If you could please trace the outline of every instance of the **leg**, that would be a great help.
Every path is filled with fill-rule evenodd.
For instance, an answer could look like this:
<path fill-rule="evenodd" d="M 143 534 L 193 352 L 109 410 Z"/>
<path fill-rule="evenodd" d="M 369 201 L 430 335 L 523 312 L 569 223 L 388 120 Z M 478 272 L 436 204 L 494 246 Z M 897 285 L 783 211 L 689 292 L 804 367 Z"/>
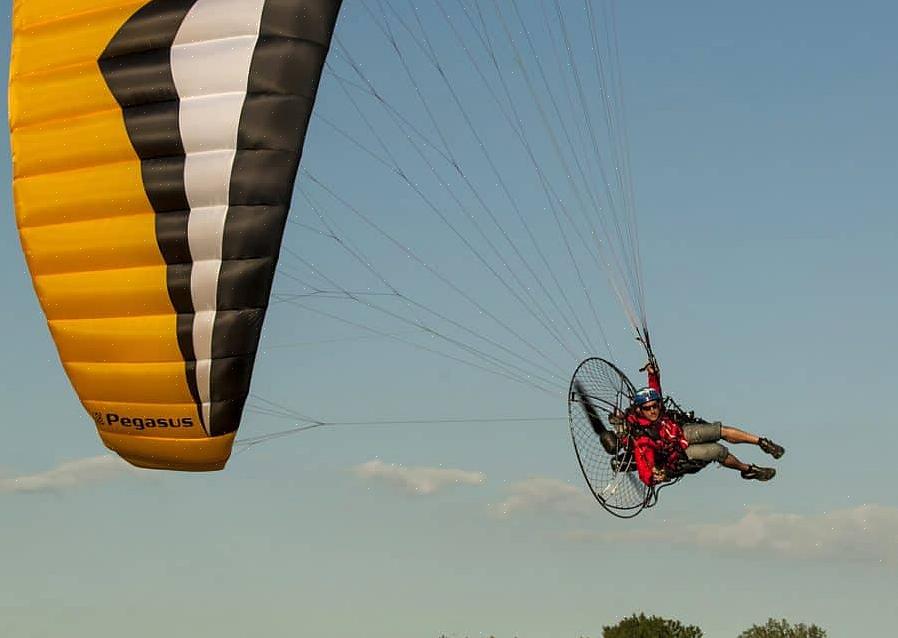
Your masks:
<path fill-rule="evenodd" d="M 743 479 L 750 480 L 767 481 L 773 478 L 776 473 L 775 469 L 746 464 L 742 462 L 736 457 L 730 453 L 719 463 L 725 467 L 739 471 Z"/>
<path fill-rule="evenodd" d="M 720 464 L 725 467 L 743 472 L 749 469 L 749 465 L 742 462 L 736 457 L 732 453 L 728 453 L 728 455 L 724 459 L 720 461 Z"/>
<path fill-rule="evenodd" d="M 736 444 L 741 443 L 758 444 L 760 437 L 737 428 L 729 426 L 721 426 L 721 435 L 723 439 L 730 443 Z"/>
<path fill-rule="evenodd" d="M 727 426 L 723 426 L 719 422 L 704 424 L 686 424 L 683 430 L 689 444 L 684 453 L 689 459 L 705 461 L 716 461 L 725 467 L 739 471 L 743 478 L 764 481 L 770 480 L 776 473 L 774 469 L 761 467 L 751 464 L 746 464 L 730 453 L 728 449 L 716 441 L 722 438 L 731 443 L 750 443 L 759 445 L 766 452 L 764 439 L 738 429 Z M 765 444 L 776 445 L 769 442 Z"/>
<path fill-rule="evenodd" d="M 783 447 L 766 438 L 749 433 L 737 428 L 721 425 L 721 437 L 731 443 L 747 443 L 759 446 L 765 453 L 769 454 L 775 458 L 779 458 L 783 455 L 785 451 Z"/>
<path fill-rule="evenodd" d="M 716 461 L 725 467 L 739 471 L 743 478 L 764 481 L 770 480 L 776 473 L 774 469 L 761 467 L 744 463 L 736 457 L 724 446 L 716 442 L 690 444 L 685 450 L 685 454 L 688 459 L 695 461 Z"/>

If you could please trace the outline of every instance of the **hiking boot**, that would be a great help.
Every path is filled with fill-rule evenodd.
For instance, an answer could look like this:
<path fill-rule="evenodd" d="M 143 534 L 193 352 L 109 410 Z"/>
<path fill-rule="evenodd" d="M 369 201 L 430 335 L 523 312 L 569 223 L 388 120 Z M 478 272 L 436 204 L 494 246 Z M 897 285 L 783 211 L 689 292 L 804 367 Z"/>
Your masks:
<path fill-rule="evenodd" d="M 773 458 L 778 459 L 783 456 L 785 451 L 783 447 L 768 439 L 761 437 L 758 442 L 759 447 L 766 453 L 772 456 Z"/>
<path fill-rule="evenodd" d="M 752 464 L 745 470 L 741 471 L 741 475 L 743 479 L 750 480 L 767 481 L 773 478 L 776 473 L 776 469 L 761 467 Z"/>

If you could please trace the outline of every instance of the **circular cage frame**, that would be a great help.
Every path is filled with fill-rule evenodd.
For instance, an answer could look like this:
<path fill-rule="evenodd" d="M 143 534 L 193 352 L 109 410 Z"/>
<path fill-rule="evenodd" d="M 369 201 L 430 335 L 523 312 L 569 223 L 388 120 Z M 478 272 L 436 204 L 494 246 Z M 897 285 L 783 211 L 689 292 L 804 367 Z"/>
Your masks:
<path fill-rule="evenodd" d="M 636 391 L 635 386 L 615 364 L 598 357 L 590 357 L 580 363 L 571 378 L 568 396 L 569 422 L 574 449 L 582 474 L 593 495 L 603 508 L 616 517 L 627 519 L 637 516 L 643 509 L 653 507 L 657 502 L 658 490 L 676 480 L 653 486 L 643 484 L 636 475 L 632 449 L 623 447 L 609 450 L 609 440 L 615 441 L 626 432 L 626 423 L 619 420 L 616 425 L 609 419 L 613 413 L 622 414 L 631 403 Z M 618 438 L 602 440 L 602 432 L 613 432 Z"/>

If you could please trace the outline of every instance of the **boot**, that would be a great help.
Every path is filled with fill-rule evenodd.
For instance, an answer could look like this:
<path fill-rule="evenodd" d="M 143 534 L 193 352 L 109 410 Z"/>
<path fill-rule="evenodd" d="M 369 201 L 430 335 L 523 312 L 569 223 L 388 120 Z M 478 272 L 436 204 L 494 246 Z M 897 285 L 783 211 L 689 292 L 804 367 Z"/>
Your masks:
<path fill-rule="evenodd" d="M 767 481 L 773 478 L 776 473 L 776 469 L 761 467 L 752 464 L 745 470 L 741 471 L 741 475 L 743 479 L 750 480 Z"/>
<path fill-rule="evenodd" d="M 766 453 L 772 456 L 773 458 L 778 459 L 783 456 L 785 451 L 783 447 L 768 439 L 761 437 L 758 442 L 759 447 Z"/>

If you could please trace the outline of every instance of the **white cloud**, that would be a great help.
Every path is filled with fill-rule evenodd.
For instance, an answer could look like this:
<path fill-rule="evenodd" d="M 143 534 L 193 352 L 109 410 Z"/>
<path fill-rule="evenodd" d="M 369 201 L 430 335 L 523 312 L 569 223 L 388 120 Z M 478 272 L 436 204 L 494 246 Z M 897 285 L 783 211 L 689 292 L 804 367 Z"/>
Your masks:
<path fill-rule="evenodd" d="M 0 478 L 0 493 L 27 493 L 55 491 L 77 487 L 85 484 L 107 481 L 126 473 L 141 472 L 115 455 L 102 455 L 62 463 L 56 467 L 46 471 L 34 474 Z"/>
<path fill-rule="evenodd" d="M 352 468 L 353 472 L 360 478 L 368 480 L 380 480 L 414 494 L 431 494 L 445 487 L 459 484 L 474 485 L 480 485 L 486 482 L 486 475 L 482 472 L 436 467 L 408 467 L 396 464 L 388 464 L 378 460 L 372 460 Z"/>
<path fill-rule="evenodd" d="M 579 531 L 566 535 L 570 540 L 585 541 L 643 542 L 663 540 L 669 543 L 731 553 L 750 552 L 754 554 L 764 552 L 774 556 L 796 559 L 838 559 L 893 563 L 898 563 L 898 508 L 870 504 L 848 509 L 841 509 L 814 515 L 780 513 L 758 508 L 749 508 L 739 520 L 729 523 L 699 524 L 648 530 L 632 530 L 625 533 L 604 534 Z"/>
<path fill-rule="evenodd" d="M 503 519 L 522 512 L 549 513 L 555 515 L 582 516 L 594 511 L 596 504 L 583 490 L 555 478 L 534 477 L 529 479 L 513 483 L 509 487 L 509 495 L 496 505 L 491 506 L 492 513 Z"/>

